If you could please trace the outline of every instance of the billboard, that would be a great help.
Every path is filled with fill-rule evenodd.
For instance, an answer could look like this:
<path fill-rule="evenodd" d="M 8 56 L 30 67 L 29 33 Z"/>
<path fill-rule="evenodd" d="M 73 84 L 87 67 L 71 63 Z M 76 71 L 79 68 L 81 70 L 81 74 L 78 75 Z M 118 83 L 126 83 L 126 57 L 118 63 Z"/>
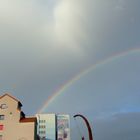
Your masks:
<path fill-rule="evenodd" d="M 57 140 L 70 140 L 70 119 L 69 115 L 57 115 Z"/>

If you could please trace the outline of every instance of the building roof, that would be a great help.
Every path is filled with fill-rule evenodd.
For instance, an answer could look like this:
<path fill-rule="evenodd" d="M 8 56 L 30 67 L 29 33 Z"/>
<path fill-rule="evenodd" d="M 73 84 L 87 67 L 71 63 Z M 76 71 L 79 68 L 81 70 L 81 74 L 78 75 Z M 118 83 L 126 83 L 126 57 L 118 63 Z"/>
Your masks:
<path fill-rule="evenodd" d="M 17 102 L 18 102 L 20 106 L 22 106 L 21 102 L 9 94 L 7 93 L 5 94 L 1 96 L 0 95 L 0 99 L 6 96 L 10 97 L 11 98 Z"/>
<path fill-rule="evenodd" d="M 35 117 L 30 117 L 28 118 L 21 118 L 20 121 L 21 123 L 30 122 L 36 122 L 37 120 L 37 118 Z"/>

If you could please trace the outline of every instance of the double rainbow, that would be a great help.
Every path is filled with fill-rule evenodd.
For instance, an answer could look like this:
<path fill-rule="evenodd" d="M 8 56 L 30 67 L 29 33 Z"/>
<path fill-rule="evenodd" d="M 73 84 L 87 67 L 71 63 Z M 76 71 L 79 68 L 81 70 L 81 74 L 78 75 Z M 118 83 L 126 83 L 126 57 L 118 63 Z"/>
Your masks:
<path fill-rule="evenodd" d="M 90 72 L 108 63 L 117 60 L 115 59 L 119 59 L 123 57 L 137 53 L 140 53 L 140 48 L 135 48 L 133 49 L 129 49 L 126 51 L 120 53 L 114 54 L 107 58 L 103 60 L 99 61 L 96 63 L 90 66 L 83 70 L 75 76 L 71 78 L 71 79 L 66 82 L 61 86 L 47 99 L 43 105 L 39 110 L 37 113 L 41 113 L 41 112 L 45 111 L 45 110 L 59 95 L 63 94 L 66 89 L 67 89 L 72 85 L 78 80 L 82 77 L 89 73 Z"/>

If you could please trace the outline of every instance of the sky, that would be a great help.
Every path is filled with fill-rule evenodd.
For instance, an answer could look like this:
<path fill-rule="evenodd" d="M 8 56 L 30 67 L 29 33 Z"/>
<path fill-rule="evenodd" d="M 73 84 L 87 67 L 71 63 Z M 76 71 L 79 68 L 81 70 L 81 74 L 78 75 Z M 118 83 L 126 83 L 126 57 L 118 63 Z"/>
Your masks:
<path fill-rule="evenodd" d="M 133 140 L 140 140 L 140 130 L 140 101 L 140 78 L 139 74 L 140 68 L 140 17 L 139 0 L 64 0 L 0 0 L 0 96 L 7 92 L 19 99 L 23 105 L 23 111 L 28 115 L 34 115 L 42 108 L 46 101 L 55 94 L 59 93 L 45 108 L 42 112 L 49 113 L 65 113 L 71 115 L 72 131 L 72 140 L 80 139 L 75 127 L 72 116 L 78 113 L 85 115 L 90 121 L 94 131 L 94 138 L 97 140 L 107 139 L 108 140 L 115 139 L 120 140 L 124 139 Z M 84 130 L 83 122 L 79 122 Z M 85 130 L 83 135 L 87 135 Z"/>

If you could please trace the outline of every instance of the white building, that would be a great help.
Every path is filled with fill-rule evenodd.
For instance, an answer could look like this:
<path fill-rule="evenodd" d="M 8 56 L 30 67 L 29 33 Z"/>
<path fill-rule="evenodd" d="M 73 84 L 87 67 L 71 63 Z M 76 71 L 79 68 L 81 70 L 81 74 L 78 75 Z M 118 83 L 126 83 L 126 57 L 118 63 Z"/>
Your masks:
<path fill-rule="evenodd" d="M 40 138 L 40 140 L 56 140 L 56 135 L 57 137 L 56 132 L 56 115 L 54 114 L 36 114 L 37 120 L 37 125 L 38 123 L 37 128 L 37 133 Z"/>

